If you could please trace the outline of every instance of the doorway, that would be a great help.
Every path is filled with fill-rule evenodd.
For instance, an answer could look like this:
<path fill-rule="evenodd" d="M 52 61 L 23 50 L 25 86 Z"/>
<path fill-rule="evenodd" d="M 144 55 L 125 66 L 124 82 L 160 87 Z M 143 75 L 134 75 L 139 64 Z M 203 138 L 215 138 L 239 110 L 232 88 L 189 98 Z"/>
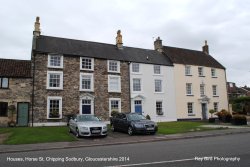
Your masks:
<path fill-rule="evenodd" d="M 207 119 L 207 104 L 206 103 L 202 103 L 201 105 L 202 111 L 202 119 Z"/>
<path fill-rule="evenodd" d="M 18 103 L 17 104 L 17 125 L 20 126 L 28 126 L 28 119 L 29 107 L 29 103 L 25 102 L 20 102 Z"/>

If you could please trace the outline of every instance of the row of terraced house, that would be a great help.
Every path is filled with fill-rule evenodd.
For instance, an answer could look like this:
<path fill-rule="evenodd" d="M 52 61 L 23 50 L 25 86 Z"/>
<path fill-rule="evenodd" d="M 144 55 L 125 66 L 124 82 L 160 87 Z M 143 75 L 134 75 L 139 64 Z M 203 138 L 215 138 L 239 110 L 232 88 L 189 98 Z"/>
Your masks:
<path fill-rule="evenodd" d="M 69 115 L 76 114 L 93 114 L 105 120 L 109 120 L 112 111 L 123 112 L 134 112 L 145 115 L 149 115 L 153 121 L 167 121 L 205 119 L 209 117 L 208 110 L 213 109 L 217 110 L 228 109 L 228 104 L 226 86 L 226 75 L 225 68 L 209 54 L 208 46 L 206 41 L 201 51 L 192 50 L 167 46 L 162 46 L 162 40 L 158 37 L 154 42 L 154 50 L 145 49 L 123 46 L 121 31 L 117 31 L 116 44 L 110 44 L 76 40 L 41 35 L 40 28 L 39 18 L 37 17 L 33 34 L 32 51 L 31 60 L 20 60 L 0 59 L 0 125 L 5 126 L 10 119 L 9 106 L 14 105 L 16 111 L 13 120 L 20 126 L 48 126 L 65 125 Z"/>

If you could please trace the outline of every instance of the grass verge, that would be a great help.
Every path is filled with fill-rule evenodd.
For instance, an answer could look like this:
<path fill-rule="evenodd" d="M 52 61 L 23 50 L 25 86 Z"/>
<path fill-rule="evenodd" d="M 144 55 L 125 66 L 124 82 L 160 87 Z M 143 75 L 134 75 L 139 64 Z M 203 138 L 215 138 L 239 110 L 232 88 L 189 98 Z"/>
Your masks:
<path fill-rule="evenodd" d="M 68 133 L 68 127 L 17 127 L 15 128 L 0 128 L 0 134 L 7 133 L 9 133 L 10 134 L 7 140 L 3 141 L 3 144 L 8 144 L 12 145 L 19 144 L 28 144 L 37 143 L 56 142 L 70 141 L 74 141 L 76 140 L 73 136 Z"/>
<path fill-rule="evenodd" d="M 177 122 L 162 122 L 158 123 L 158 134 L 173 134 L 182 133 L 198 131 L 214 130 L 216 128 L 211 128 L 199 127 L 202 125 L 206 125 L 209 123 L 197 121 L 193 122 L 179 121 Z"/>

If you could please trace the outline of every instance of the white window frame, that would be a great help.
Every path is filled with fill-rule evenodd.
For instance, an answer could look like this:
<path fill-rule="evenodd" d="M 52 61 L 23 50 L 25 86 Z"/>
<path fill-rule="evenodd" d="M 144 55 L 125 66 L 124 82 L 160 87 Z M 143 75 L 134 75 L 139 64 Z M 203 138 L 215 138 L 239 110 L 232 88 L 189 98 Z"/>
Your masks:
<path fill-rule="evenodd" d="M 108 72 L 116 73 L 120 73 L 120 61 L 112 60 L 108 60 L 107 62 Z M 110 63 L 111 62 L 116 62 L 117 64 L 117 71 L 114 71 L 110 70 L 109 62 Z"/>
<path fill-rule="evenodd" d="M 153 69 L 154 75 L 161 75 L 162 73 L 162 69 L 161 65 L 153 65 Z M 161 73 L 156 73 L 156 69 L 154 68 L 159 67 L 159 72 Z"/>
<path fill-rule="evenodd" d="M 108 75 L 108 92 L 116 92 L 120 93 L 121 91 L 121 77 L 117 75 Z M 112 90 L 110 83 L 111 78 L 117 78 L 118 80 L 118 90 Z"/>
<path fill-rule="evenodd" d="M 218 96 L 218 86 L 216 85 L 212 85 L 212 93 L 214 97 Z M 214 90 L 214 88 L 215 88 L 215 89 Z"/>
<path fill-rule="evenodd" d="M 188 76 L 192 76 L 192 69 L 190 65 L 186 65 L 185 68 L 185 75 Z"/>
<path fill-rule="evenodd" d="M 200 97 L 204 97 L 206 92 L 205 91 L 205 84 L 200 84 Z M 203 91 L 202 89 L 203 86 Z"/>
<path fill-rule="evenodd" d="M 84 57 L 80 57 L 80 70 L 93 71 L 94 71 L 94 58 Z M 87 59 L 91 60 L 91 68 L 90 69 L 86 68 L 82 68 L 82 61 L 83 59 Z"/>
<path fill-rule="evenodd" d="M 215 68 L 211 68 L 211 74 L 212 78 L 216 78 L 217 76 L 216 69 Z"/>
<path fill-rule="evenodd" d="M 80 100 L 79 105 L 80 103 L 79 110 L 79 114 L 82 115 L 94 115 L 94 98 L 90 96 L 84 96 L 80 98 Z M 91 104 L 91 113 L 89 114 L 82 114 L 82 100 L 90 100 L 91 102 L 90 106 Z"/>
<path fill-rule="evenodd" d="M 61 71 L 47 71 L 47 89 L 62 90 L 63 88 L 63 72 Z M 49 86 L 50 78 L 50 74 L 59 74 L 60 76 L 60 87 L 51 87 Z"/>
<path fill-rule="evenodd" d="M 141 64 L 139 63 L 131 63 L 131 73 L 136 74 L 141 74 Z M 132 70 L 134 69 L 133 66 L 134 65 L 138 65 L 138 66 L 139 71 L 137 72 Z"/>
<path fill-rule="evenodd" d="M 193 95 L 192 84 L 193 83 L 186 83 L 186 95 L 188 96 L 192 96 Z M 188 85 L 190 85 L 190 93 L 187 92 L 189 92 L 188 89 Z"/>
<path fill-rule="evenodd" d="M 58 96 L 48 96 L 47 99 L 47 119 L 62 119 L 62 97 Z M 59 118 L 50 118 L 49 116 L 50 110 L 49 112 L 50 108 L 50 100 L 59 100 L 59 114 L 60 114 Z"/>
<path fill-rule="evenodd" d="M 213 103 L 214 111 L 217 112 L 219 111 L 219 102 L 215 102 Z M 216 107 L 217 107 L 217 110 L 216 110 Z M 216 105 L 217 105 L 217 106 Z"/>
<path fill-rule="evenodd" d="M 93 73 L 80 73 L 80 84 L 79 88 L 80 86 L 80 91 L 89 91 L 93 92 L 94 90 L 94 80 Z M 90 76 L 91 81 L 89 82 L 91 82 L 90 85 L 90 89 L 83 89 L 82 86 L 82 82 L 83 76 Z"/>
<path fill-rule="evenodd" d="M 142 92 L 142 79 L 140 78 L 132 78 L 132 92 Z M 140 80 L 140 88 L 141 90 L 140 91 L 134 90 L 134 79 L 136 79 Z"/>
<path fill-rule="evenodd" d="M 163 80 L 161 79 L 155 79 L 154 82 L 154 92 L 157 93 L 163 93 L 164 92 L 163 89 Z M 156 91 L 156 81 L 160 81 L 161 85 L 161 91 Z"/>
<path fill-rule="evenodd" d="M 194 116 L 195 115 L 194 110 L 194 103 L 192 102 L 188 102 L 187 105 L 187 110 L 188 116 Z M 189 113 L 189 104 L 193 105 L 192 106 L 191 111 L 193 112 Z"/>
<path fill-rule="evenodd" d="M 163 100 L 156 100 L 155 103 L 155 112 L 157 116 L 163 116 L 164 114 L 164 107 Z M 162 114 L 158 114 L 157 111 L 157 103 L 160 102 L 161 104 L 162 110 Z"/>
<path fill-rule="evenodd" d="M 198 67 L 198 76 L 200 77 L 204 77 L 205 76 L 204 73 L 204 67 Z M 201 70 L 201 75 L 200 72 L 200 68 Z"/>
<path fill-rule="evenodd" d="M 121 98 L 109 98 L 109 116 L 111 116 L 111 111 L 112 113 L 111 108 L 111 101 L 118 101 L 118 106 L 119 104 L 118 108 L 119 106 L 118 111 L 120 114 L 121 112 Z"/>
<path fill-rule="evenodd" d="M 52 68 L 63 68 L 63 55 L 59 54 L 48 54 L 48 62 L 47 67 Z M 55 66 L 51 65 L 50 60 L 51 62 L 51 56 L 60 56 L 60 66 Z"/>

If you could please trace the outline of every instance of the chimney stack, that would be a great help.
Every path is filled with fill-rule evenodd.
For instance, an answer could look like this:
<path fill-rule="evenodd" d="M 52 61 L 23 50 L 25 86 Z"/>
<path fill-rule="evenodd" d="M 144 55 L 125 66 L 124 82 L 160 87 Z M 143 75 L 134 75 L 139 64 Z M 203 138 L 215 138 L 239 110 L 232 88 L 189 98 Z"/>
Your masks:
<path fill-rule="evenodd" d="M 159 52 L 163 52 L 162 40 L 161 40 L 159 36 L 154 42 L 154 49 L 158 51 Z"/>
<path fill-rule="evenodd" d="M 39 23 L 40 18 L 38 17 L 36 17 L 36 21 L 34 25 L 34 29 L 33 34 L 35 36 L 40 36 L 41 32 L 40 29 L 40 21 Z"/>
<path fill-rule="evenodd" d="M 208 55 L 209 55 L 209 46 L 207 44 L 207 40 L 205 40 L 205 44 L 202 48 L 203 52 Z"/>
<path fill-rule="evenodd" d="M 116 41 L 116 45 L 118 49 L 123 49 L 123 44 L 122 39 L 121 30 L 118 30 L 117 33 Z"/>

